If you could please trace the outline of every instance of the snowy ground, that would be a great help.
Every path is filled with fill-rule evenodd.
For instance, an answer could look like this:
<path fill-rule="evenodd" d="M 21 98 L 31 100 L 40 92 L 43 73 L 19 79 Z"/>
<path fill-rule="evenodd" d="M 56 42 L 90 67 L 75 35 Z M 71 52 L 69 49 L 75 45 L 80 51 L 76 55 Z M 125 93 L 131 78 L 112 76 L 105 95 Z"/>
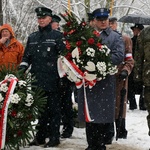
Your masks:
<path fill-rule="evenodd" d="M 149 150 L 150 146 L 150 138 L 148 135 L 148 130 L 146 117 L 147 115 L 147 111 L 142 111 L 138 109 L 134 110 L 133 111 L 128 109 L 127 112 L 127 125 L 128 135 L 127 139 L 118 139 L 118 141 L 117 141 L 114 139 L 112 144 L 111 145 L 107 145 L 107 150 Z M 61 144 L 56 148 L 46 148 L 35 146 L 33 146 L 29 148 L 23 148 L 20 150 L 85 150 L 85 149 L 87 146 L 85 136 L 85 129 L 83 128 L 74 128 L 73 136 L 69 139 L 61 140 Z M 137 105 L 138 103 L 138 95 L 137 97 Z"/>

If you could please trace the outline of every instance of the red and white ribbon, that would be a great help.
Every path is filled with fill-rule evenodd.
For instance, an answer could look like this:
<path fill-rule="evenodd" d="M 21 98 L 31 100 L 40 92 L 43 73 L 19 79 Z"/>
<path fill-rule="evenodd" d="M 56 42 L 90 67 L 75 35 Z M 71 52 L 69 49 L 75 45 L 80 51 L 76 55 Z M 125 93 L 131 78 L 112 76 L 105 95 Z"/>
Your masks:
<path fill-rule="evenodd" d="M 63 58 L 63 64 L 64 62 L 73 73 L 74 75 L 80 79 L 79 81 L 75 83 L 77 88 L 81 88 L 82 85 L 84 89 L 84 107 L 85 121 L 87 122 L 91 122 L 95 120 L 93 118 L 92 120 L 89 112 L 89 109 L 87 100 L 86 91 L 86 87 L 89 86 L 89 88 L 93 87 L 96 83 L 96 79 L 91 81 L 88 81 L 85 76 L 86 76 L 86 73 L 88 72 L 82 72 L 73 62 L 68 60 L 64 57 Z M 61 72 L 63 72 L 62 70 Z"/>
<path fill-rule="evenodd" d="M 0 81 L 0 85 L 9 81 L 10 82 L 7 93 L 6 92 L 6 97 L 5 97 L 1 112 L 0 125 L 0 149 L 3 149 L 5 147 L 6 131 L 7 122 L 8 108 L 11 100 L 11 96 L 14 92 L 15 86 L 16 88 L 17 78 L 10 78 L 12 79 L 7 79 L 2 81 L 1 83 Z"/>
<path fill-rule="evenodd" d="M 86 89 L 85 82 L 83 82 L 84 92 L 84 109 L 85 121 L 88 122 L 93 122 L 94 120 L 93 118 L 92 120 L 89 112 L 88 101 L 87 103 Z"/>
<path fill-rule="evenodd" d="M 125 61 L 129 60 L 133 58 L 132 55 L 132 53 L 127 53 L 125 56 Z"/>

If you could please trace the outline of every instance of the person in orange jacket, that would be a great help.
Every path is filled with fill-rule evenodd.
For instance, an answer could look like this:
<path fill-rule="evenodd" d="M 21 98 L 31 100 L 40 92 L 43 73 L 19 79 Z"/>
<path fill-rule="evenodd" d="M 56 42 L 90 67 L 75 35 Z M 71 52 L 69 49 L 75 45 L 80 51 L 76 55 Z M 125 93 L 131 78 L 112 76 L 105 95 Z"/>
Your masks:
<path fill-rule="evenodd" d="M 21 63 L 24 51 L 24 47 L 23 46 L 15 37 L 15 35 L 12 28 L 9 24 L 3 24 L 0 28 L 0 67 L 4 67 L 8 69 L 14 69 Z"/>

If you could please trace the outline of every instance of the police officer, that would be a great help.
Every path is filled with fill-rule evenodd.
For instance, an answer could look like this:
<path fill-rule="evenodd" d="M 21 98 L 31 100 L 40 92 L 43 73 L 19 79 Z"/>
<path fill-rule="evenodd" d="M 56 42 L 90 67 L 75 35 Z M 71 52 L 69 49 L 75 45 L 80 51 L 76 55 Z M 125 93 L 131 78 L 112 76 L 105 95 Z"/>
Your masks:
<path fill-rule="evenodd" d="M 60 84 L 58 85 L 60 85 L 59 89 L 61 102 L 61 119 L 63 127 L 62 129 L 61 138 L 70 138 L 72 136 L 74 124 L 73 115 L 74 115 L 72 105 L 72 92 L 73 88 L 72 90 L 73 83 L 70 81 L 65 77 L 64 77 L 60 79 Z M 52 29 L 57 30 L 61 31 L 60 30 L 60 23 L 61 19 L 58 15 L 54 14 L 52 17 L 52 21 L 51 23 Z"/>
<path fill-rule="evenodd" d="M 105 146 L 109 141 L 111 144 L 111 141 L 114 135 L 114 128 L 112 128 L 113 132 L 109 130 L 111 126 L 113 126 L 114 121 L 115 101 L 115 76 L 107 76 L 106 79 L 96 83 L 96 84 L 92 89 L 86 88 L 86 94 L 89 111 L 91 115 L 93 120 L 90 122 L 86 122 L 86 137 L 88 145 L 89 146 L 85 149 L 88 150 L 106 150 L 106 146 Z M 123 41 L 122 36 L 117 33 L 110 28 L 109 27 L 109 21 L 108 19 L 110 10 L 106 8 L 98 8 L 92 12 L 94 19 L 96 29 L 100 32 L 100 37 L 102 40 L 102 44 L 106 44 L 108 46 L 111 51 L 110 53 L 112 62 L 115 66 L 119 64 L 123 61 L 124 55 L 124 45 Z M 85 121 L 84 104 L 84 89 L 82 88 L 78 90 L 78 117 L 80 121 Z M 108 106 L 110 106 L 109 108 L 108 110 Z"/>
<path fill-rule="evenodd" d="M 58 90 L 59 82 L 59 77 L 57 69 L 57 59 L 59 54 L 65 47 L 62 40 L 62 33 L 56 30 L 52 30 L 51 26 L 52 16 L 52 11 L 49 9 L 45 7 L 39 7 L 35 9 L 39 26 L 39 30 L 29 35 L 25 50 L 25 51 L 22 62 L 19 67 L 25 70 L 24 71 L 28 69 L 29 65 L 31 68 L 30 72 L 35 76 L 37 81 L 36 85 L 40 87 L 45 91 L 45 95 L 47 98 L 47 104 L 46 104 L 44 112 L 42 113 L 40 118 L 38 119 L 37 132 L 34 140 L 29 144 L 30 146 L 34 145 L 38 145 L 45 144 L 44 147 L 52 147 L 57 146 L 60 142 L 59 138 L 60 136 L 60 131 L 59 133 L 60 125 L 60 98 Z M 49 141 L 46 144 L 45 139 L 49 137 Z"/>
<path fill-rule="evenodd" d="M 53 15 L 52 18 L 52 22 L 51 23 L 52 29 L 59 30 L 60 30 L 60 24 L 59 24 L 61 20 L 61 18 L 57 15 Z"/>
<path fill-rule="evenodd" d="M 87 13 L 88 17 L 88 22 L 90 26 L 94 28 L 95 26 L 94 17 L 92 13 Z"/>
<path fill-rule="evenodd" d="M 61 101 L 61 118 L 63 127 L 62 130 L 61 137 L 64 138 L 70 138 L 72 135 L 74 127 L 74 118 L 73 120 L 74 114 L 72 105 L 72 97 L 73 85 L 74 83 L 70 81 L 65 77 L 63 77 L 60 82 L 60 93 L 61 97 L 60 95 Z"/>

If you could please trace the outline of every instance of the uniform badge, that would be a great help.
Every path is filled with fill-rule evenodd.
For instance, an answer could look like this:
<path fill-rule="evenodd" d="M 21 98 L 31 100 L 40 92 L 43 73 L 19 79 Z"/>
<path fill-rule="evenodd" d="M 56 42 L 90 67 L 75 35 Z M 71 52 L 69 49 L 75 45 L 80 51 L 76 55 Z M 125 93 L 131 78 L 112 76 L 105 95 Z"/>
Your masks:
<path fill-rule="evenodd" d="M 43 9 L 39 8 L 39 12 L 43 11 L 41 10 Z"/>
<path fill-rule="evenodd" d="M 50 51 L 51 48 L 49 47 L 48 46 L 47 51 Z"/>

